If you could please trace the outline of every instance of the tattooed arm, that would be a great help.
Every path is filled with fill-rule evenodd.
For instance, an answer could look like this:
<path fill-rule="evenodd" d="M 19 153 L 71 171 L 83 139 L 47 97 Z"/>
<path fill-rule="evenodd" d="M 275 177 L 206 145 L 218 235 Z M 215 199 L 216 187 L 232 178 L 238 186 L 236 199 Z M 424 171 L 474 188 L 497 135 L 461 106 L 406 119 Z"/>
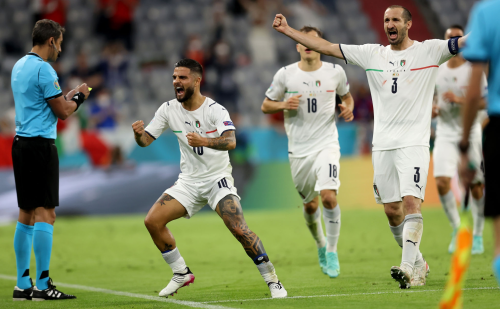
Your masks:
<path fill-rule="evenodd" d="M 140 120 L 133 123 L 132 126 L 134 133 L 134 137 L 136 141 L 137 144 L 141 147 L 146 147 L 150 145 L 154 140 L 144 129 L 144 121 Z"/>
<path fill-rule="evenodd" d="M 216 208 L 217 212 L 233 235 L 242 245 L 248 256 L 253 260 L 266 253 L 263 245 L 259 237 L 253 232 L 249 228 L 244 218 L 242 209 L 238 199 L 233 195 L 230 194 L 220 200 Z"/>
<path fill-rule="evenodd" d="M 186 135 L 188 140 L 188 144 L 193 147 L 206 147 L 219 150 L 231 150 L 235 148 L 236 146 L 235 130 L 230 130 L 225 132 L 219 137 L 215 138 L 211 138 L 201 137 L 199 134 L 191 132 Z"/>

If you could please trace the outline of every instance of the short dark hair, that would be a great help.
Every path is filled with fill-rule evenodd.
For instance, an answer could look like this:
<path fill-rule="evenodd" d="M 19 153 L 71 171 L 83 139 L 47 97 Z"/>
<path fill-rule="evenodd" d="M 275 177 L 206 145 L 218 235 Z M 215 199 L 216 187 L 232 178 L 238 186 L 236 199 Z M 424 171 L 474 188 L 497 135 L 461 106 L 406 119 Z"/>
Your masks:
<path fill-rule="evenodd" d="M 318 34 L 319 37 L 323 37 L 323 34 L 319 28 L 311 26 L 303 26 L 300 30 L 300 32 L 303 32 L 308 33 L 314 31 Z"/>
<path fill-rule="evenodd" d="M 33 29 L 32 36 L 33 46 L 42 45 L 49 39 L 53 37 L 55 41 L 65 32 L 65 28 L 58 23 L 54 21 L 48 19 L 44 19 L 36 22 L 36 23 Z"/>
<path fill-rule="evenodd" d="M 406 8 L 400 5 L 392 5 L 387 8 L 388 9 L 392 9 L 399 8 L 403 9 L 403 11 L 402 18 L 403 18 L 405 22 L 413 20 L 412 19 L 412 15 L 410 11 Z"/>
<path fill-rule="evenodd" d="M 462 31 L 463 32 L 464 32 L 464 28 L 460 25 L 459 24 L 456 24 L 452 25 L 446 29 L 457 29 Z"/>
<path fill-rule="evenodd" d="M 184 67 L 190 69 L 191 73 L 195 73 L 199 75 L 200 77 L 203 76 L 203 68 L 200 63 L 195 60 L 191 59 L 182 59 L 175 64 L 175 67 Z"/>

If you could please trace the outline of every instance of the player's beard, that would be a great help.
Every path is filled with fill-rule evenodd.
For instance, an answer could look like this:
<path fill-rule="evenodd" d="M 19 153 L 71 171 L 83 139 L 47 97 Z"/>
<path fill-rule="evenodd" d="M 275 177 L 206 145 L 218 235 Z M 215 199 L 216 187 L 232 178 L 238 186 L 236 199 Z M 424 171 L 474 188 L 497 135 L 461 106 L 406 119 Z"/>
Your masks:
<path fill-rule="evenodd" d="M 190 87 L 185 89 L 184 97 L 183 98 L 179 98 L 176 93 L 176 95 L 177 101 L 181 102 L 181 103 L 186 101 L 190 99 L 194 93 L 194 86 Z"/>
<path fill-rule="evenodd" d="M 402 29 L 397 29 L 398 37 L 394 42 L 391 41 L 390 36 L 388 32 L 387 30 L 386 33 L 386 34 L 388 38 L 390 45 L 397 45 L 401 44 L 406 37 L 407 29 L 406 25 L 405 27 L 401 28 Z"/>

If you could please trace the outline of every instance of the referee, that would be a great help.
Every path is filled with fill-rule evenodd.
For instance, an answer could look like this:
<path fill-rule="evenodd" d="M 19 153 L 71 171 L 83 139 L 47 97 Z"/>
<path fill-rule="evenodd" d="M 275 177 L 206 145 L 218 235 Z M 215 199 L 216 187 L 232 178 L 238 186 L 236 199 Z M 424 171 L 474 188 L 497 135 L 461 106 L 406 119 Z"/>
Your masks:
<path fill-rule="evenodd" d="M 492 217 L 494 221 L 495 249 L 495 259 L 493 263 L 493 268 L 500 285 L 500 174 L 500 43 L 500 21 L 498 17 L 500 10 L 500 0 L 482 1 L 476 4 L 470 15 L 468 29 L 469 35 L 466 41 L 466 46 L 463 50 L 463 57 L 473 63 L 469 86 L 463 113 L 463 136 L 459 146 L 463 157 L 461 171 L 462 180 L 467 189 L 474 174 L 469 167 L 469 162 L 466 154 L 469 146 L 469 136 L 470 130 L 477 113 L 481 90 L 480 81 L 485 68 L 489 63 L 489 71 L 488 82 L 489 86 L 488 97 L 488 112 L 490 120 L 484 131 L 484 142 L 483 146 L 485 174 L 485 216 Z"/>
<path fill-rule="evenodd" d="M 63 96 L 56 73 L 48 62 L 55 62 L 59 57 L 65 29 L 52 20 L 43 19 L 35 24 L 32 34 L 33 47 L 31 51 L 17 62 L 12 70 L 11 85 L 15 102 L 16 135 L 12 147 L 12 154 L 18 204 L 20 210 L 14 238 L 17 270 L 17 285 L 14 289 L 13 300 L 50 300 L 73 299 L 77 297 L 57 291 L 49 276 L 49 268 L 53 238 L 53 226 L 56 217 L 55 207 L 59 205 L 59 161 L 55 144 L 57 119 L 65 119 L 75 112 L 89 95 L 88 86 L 84 84 L 70 91 L 67 95 Z M 33 286 L 29 271 L 32 244 L 36 261 L 36 286 Z"/>

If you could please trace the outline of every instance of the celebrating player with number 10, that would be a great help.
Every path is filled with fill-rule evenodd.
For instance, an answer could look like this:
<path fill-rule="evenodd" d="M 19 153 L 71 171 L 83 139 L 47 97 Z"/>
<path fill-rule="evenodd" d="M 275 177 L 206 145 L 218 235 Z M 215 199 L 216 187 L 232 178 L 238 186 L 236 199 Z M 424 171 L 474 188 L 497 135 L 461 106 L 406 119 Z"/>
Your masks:
<path fill-rule="evenodd" d="M 176 99 L 166 102 L 160 106 L 151 122 L 145 129 L 143 121 L 136 121 L 132 126 L 137 144 L 142 147 L 148 146 L 169 127 L 177 135 L 181 153 L 181 173 L 177 182 L 165 192 L 151 208 L 145 219 L 145 224 L 154 242 L 173 271 L 174 275 L 170 282 L 158 295 L 167 297 L 176 293 L 178 289 L 194 282 L 195 277 L 187 266 L 176 245 L 176 241 L 166 224 L 181 217 L 190 218 L 207 204 L 218 213 L 227 227 L 244 248 L 248 256 L 253 260 L 270 290 L 272 298 L 286 297 L 287 293 L 277 276 L 259 237 L 249 229 L 245 221 L 236 188 L 233 186 L 232 169 L 229 159 L 228 151 L 236 147 L 235 128 L 226 109 L 222 106 L 200 93 L 200 86 L 203 70 L 199 63 L 190 59 L 184 59 L 176 63 L 173 75 L 173 84 L 176 94 Z"/>
<path fill-rule="evenodd" d="M 419 250 L 423 229 L 423 219 L 420 209 L 424 196 L 430 157 L 429 151 L 430 125 L 434 87 L 439 65 L 451 58 L 465 42 L 463 38 L 453 38 L 449 40 L 429 40 L 422 42 L 411 40 L 408 36 L 408 31 L 412 25 L 411 13 L 402 6 L 395 5 L 387 8 L 384 14 L 384 29 L 390 45 L 384 46 L 377 44 L 353 45 L 333 44 L 323 39 L 300 32 L 290 27 L 282 14 L 277 14 L 273 23 L 274 29 L 288 36 L 304 46 L 320 53 L 342 59 L 351 64 L 358 65 L 366 71 L 374 105 L 374 128 L 372 161 L 374 169 L 374 193 L 377 203 L 383 204 L 394 237 L 403 250 L 401 264 L 391 268 L 391 275 L 399 284 L 400 288 L 408 288 L 412 285 L 425 285 L 428 266 Z"/>

